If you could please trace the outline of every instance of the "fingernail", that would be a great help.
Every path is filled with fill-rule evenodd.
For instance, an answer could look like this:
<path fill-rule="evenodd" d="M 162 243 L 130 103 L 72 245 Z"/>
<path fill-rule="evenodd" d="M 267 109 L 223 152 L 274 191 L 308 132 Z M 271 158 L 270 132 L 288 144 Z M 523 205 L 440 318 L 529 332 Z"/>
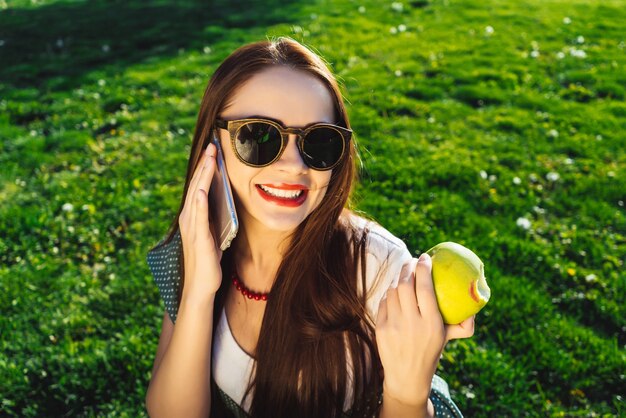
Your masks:
<path fill-rule="evenodd" d="M 422 253 L 418 259 L 419 262 L 425 261 L 427 258 L 428 257 L 429 257 L 427 253 Z"/>

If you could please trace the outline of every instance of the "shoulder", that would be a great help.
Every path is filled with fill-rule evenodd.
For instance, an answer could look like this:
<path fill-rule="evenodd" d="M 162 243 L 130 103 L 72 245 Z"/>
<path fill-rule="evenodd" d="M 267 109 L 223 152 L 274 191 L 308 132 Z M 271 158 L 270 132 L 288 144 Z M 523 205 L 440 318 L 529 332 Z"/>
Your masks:
<path fill-rule="evenodd" d="M 384 227 L 375 221 L 364 217 L 351 211 L 343 213 L 342 220 L 345 224 L 349 224 L 354 232 L 359 236 L 365 232 L 367 233 L 367 240 L 366 247 L 368 255 L 382 262 L 391 255 L 400 255 L 408 250 L 406 244 L 399 238 L 394 235 Z"/>
<path fill-rule="evenodd" d="M 412 256 L 405 243 L 377 222 L 358 215 L 353 212 L 345 213 L 343 222 L 349 222 L 354 233 L 360 236 L 365 232 L 367 236 L 365 254 L 365 281 L 366 307 L 371 317 L 375 319 L 379 303 L 385 291 L 391 286 L 397 283 L 403 265 L 411 260 Z M 357 289 L 360 295 L 363 291 L 363 272 L 359 271 L 357 282 Z"/>

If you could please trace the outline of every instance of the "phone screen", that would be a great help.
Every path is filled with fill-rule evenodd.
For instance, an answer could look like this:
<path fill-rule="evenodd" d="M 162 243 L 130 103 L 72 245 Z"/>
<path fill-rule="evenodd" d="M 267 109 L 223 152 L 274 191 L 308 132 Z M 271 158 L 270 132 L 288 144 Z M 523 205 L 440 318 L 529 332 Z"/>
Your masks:
<path fill-rule="evenodd" d="M 229 247 L 236 235 L 238 230 L 238 220 L 231 188 L 224 161 L 222 148 L 219 141 L 214 133 L 212 141 L 217 147 L 216 161 L 217 165 L 212 181 L 209 196 L 210 222 L 214 229 L 214 237 L 220 248 L 223 251 Z"/>

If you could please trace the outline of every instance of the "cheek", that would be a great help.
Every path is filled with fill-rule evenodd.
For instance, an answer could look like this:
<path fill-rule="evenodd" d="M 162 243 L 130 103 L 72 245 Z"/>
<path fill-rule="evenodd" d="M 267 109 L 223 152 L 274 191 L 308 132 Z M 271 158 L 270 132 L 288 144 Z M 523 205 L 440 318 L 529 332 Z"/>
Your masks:
<path fill-rule="evenodd" d="M 329 172 L 320 172 L 318 177 L 316 180 L 318 190 L 319 194 L 318 201 L 319 203 L 323 199 L 328 191 L 328 187 L 332 174 L 332 170 Z"/>

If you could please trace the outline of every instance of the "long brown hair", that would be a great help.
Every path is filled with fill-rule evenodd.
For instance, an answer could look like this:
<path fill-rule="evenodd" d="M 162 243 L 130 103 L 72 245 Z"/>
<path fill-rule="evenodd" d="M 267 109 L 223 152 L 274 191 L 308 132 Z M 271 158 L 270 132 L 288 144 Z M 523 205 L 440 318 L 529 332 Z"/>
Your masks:
<path fill-rule="evenodd" d="M 350 214 L 350 199 L 357 176 L 358 151 L 352 139 L 347 157 L 334 169 L 325 195 L 321 203 L 296 229 L 289 238 L 291 244 L 280 265 L 267 302 L 255 355 L 255 369 L 246 396 L 254 392 L 250 411 L 252 416 L 261 418 L 300 417 L 338 417 L 342 415 L 348 385 L 352 385 L 354 399 L 353 416 L 374 411 L 382 385 L 383 373 L 374 337 L 374 326 L 365 309 L 365 291 L 359 296 L 357 290 L 357 271 L 361 269 L 362 289 L 366 289 L 365 280 L 365 253 L 367 230 L 361 232 L 339 219 Z M 255 74 L 271 66 L 284 66 L 308 72 L 324 83 L 334 98 L 335 124 L 351 128 L 339 86 L 325 62 L 309 49 L 291 38 L 281 37 L 270 41 L 262 41 L 242 46 L 225 59 L 213 75 L 204 93 L 192 144 L 184 192 L 178 214 L 172 223 L 169 234 L 163 244 L 168 243 L 175 234 L 191 178 L 213 129 L 216 116 L 227 107 L 237 88 Z M 214 319 L 217 323 L 229 281 L 224 279 L 216 298 Z M 232 247 L 224 252 L 221 262 L 223 277 L 230 277 Z M 181 282 L 179 298 L 184 284 L 183 260 L 181 256 Z M 351 379 L 348 374 L 348 355 L 352 361 Z M 214 405 L 218 397 L 212 396 Z"/>

